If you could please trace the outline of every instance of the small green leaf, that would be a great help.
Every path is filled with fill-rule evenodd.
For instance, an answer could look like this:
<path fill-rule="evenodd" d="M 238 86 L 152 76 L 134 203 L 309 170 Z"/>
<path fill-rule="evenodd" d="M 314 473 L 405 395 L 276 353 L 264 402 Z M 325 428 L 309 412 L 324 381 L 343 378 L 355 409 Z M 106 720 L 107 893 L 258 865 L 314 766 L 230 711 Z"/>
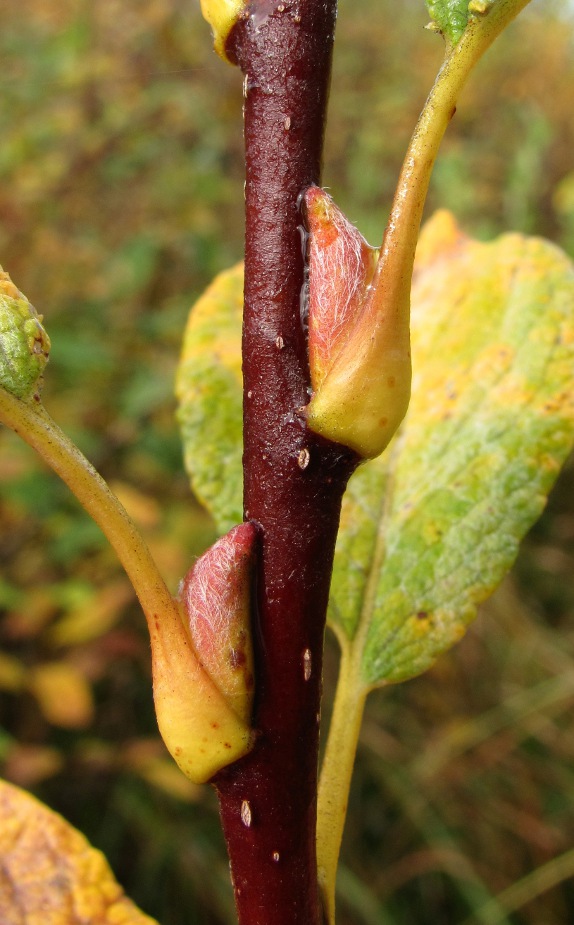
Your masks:
<path fill-rule="evenodd" d="M 41 323 L 41 318 L 27 299 L 14 285 L 8 275 L 0 268 L 0 386 L 18 399 L 29 401 L 38 396 L 41 387 L 43 372 L 47 362 L 50 348 L 49 338 Z"/>
<path fill-rule="evenodd" d="M 177 375 L 176 391 L 179 402 L 178 416 L 183 439 L 185 463 L 195 493 L 212 515 L 220 532 L 224 533 L 243 520 L 242 507 L 242 402 L 241 335 L 243 295 L 243 263 L 218 275 L 191 310 L 185 335 L 182 355 Z"/>
<path fill-rule="evenodd" d="M 445 37 L 449 46 L 453 47 L 458 43 L 470 21 L 486 15 L 498 0 L 425 0 L 432 21 L 429 28 L 442 33 Z"/>
<path fill-rule="evenodd" d="M 452 45 L 456 44 L 462 35 L 467 25 L 469 16 L 469 5 L 468 0 L 425 0 L 434 28 L 442 33 Z"/>
<path fill-rule="evenodd" d="M 548 493 L 574 441 L 574 392 L 571 385 L 574 365 L 574 269 L 563 253 L 547 242 L 510 233 L 487 245 L 464 238 L 446 213 L 439 213 L 426 227 L 419 246 L 412 302 L 413 399 L 400 434 L 383 457 L 364 466 L 354 476 L 344 501 L 332 589 L 331 620 L 337 631 L 359 648 L 365 686 L 401 681 L 424 671 L 464 633 L 479 603 L 489 596 L 514 561 L 521 538 L 541 513 Z"/>

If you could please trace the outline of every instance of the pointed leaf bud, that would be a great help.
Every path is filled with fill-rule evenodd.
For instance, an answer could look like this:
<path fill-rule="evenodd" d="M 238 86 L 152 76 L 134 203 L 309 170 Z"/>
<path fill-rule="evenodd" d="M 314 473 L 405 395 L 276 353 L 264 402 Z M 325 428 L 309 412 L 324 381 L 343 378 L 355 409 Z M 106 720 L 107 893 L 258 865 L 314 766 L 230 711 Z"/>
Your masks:
<path fill-rule="evenodd" d="M 333 359 L 355 321 L 374 273 L 379 251 L 368 244 L 356 227 L 351 224 L 329 195 L 322 189 L 312 186 L 305 193 L 306 216 L 309 233 L 309 359 L 312 387 L 316 390 L 320 386 L 332 364 Z"/>
<path fill-rule="evenodd" d="M 41 323 L 42 319 L 24 295 L 15 287 L 7 273 L 0 268 L 0 386 L 17 398 L 26 401 L 38 399 L 41 388 L 43 372 L 49 357 L 50 340 Z"/>
<path fill-rule="evenodd" d="M 214 38 L 214 48 L 223 60 L 229 61 L 225 48 L 226 42 L 232 28 L 239 19 L 241 14 L 247 5 L 247 0 L 200 0 L 202 13 L 204 17 L 212 27 Z"/>
<path fill-rule="evenodd" d="M 349 447 L 365 458 L 372 458 L 380 454 L 390 442 L 405 414 L 409 403 L 411 375 L 409 323 L 410 309 L 410 276 L 401 272 L 386 275 L 381 272 L 381 261 L 373 268 L 378 255 L 351 226 L 325 193 L 312 188 L 307 195 L 310 234 L 309 251 L 309 345 L 311 376 L 315 391 L 306 410 L 307 424 L 311 430 L 333 441 Z"/>
<path fill-rule="evenodd" d="M 256 535 L 256 526 L 248 522 L 235 527 L 212 546 L 195 564 L 183 580 L 180 590 L 180 597 L 187 615 L 192 643 L 202 665 L 239 717 L 247 724 L 251 718 L 254 687 L 253 660 L 250 625 L 250 592 L 253 551 Z"/>
<path fill-rule="evenodd" d="M 207 782 L 217 771 L 240 758 L 252 749 L 254 738 L 250 723 L 253 694 L 253 661 L 249 620 L 251 571 L 256 532 L 255 525 L 247 523 L 234 528 L 211 547 L 196 563 L 182 582 L 179 608 L 157 620 L 151 637 L 155 704 L 159 729 L 167 747 L 184 774 L 197 783 Z"/>

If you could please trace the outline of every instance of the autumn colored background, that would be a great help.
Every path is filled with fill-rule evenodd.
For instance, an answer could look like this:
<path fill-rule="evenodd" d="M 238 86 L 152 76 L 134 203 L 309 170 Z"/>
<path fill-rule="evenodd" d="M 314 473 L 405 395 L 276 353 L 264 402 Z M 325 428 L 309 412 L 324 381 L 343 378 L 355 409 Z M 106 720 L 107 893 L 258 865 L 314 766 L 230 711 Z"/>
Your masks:
<path fill-rule="evenodd" d="M 106 477 L 138 522 L 173 590 L 193 559 L 214 537 L 212 525 L 190 496 L 174 413 L 173 378 L 187 310 L 216 272 L 242 256 L 243 192 L 240 73 L 216 59 L 197 4 L 186 0 L 3 0 L 0 24 L 0 262 L 45 318 L 53 346 L 44 395 L 50 411 Z M 563 473 L 543 518 L 528 537 L 514 571 L 460 645 L 423 678 L 372 696 L 364 728 L 342 858 L 339 907 L 341 925 L 407 924 L 566 925 L 574 917 L 574 474 L 572 464 Z M 129 895 L 165 925 L 221 925 L 234 922 L 228 868 L 213 794 L 184 780 L 158 740 L 151 699 L 149 649 L 143 617 L 112 551 L 66 490 L 11 433 L 0 434 L 0 772 L 58 809 L 104 851 Z M 436 168 L 428 209 L 451 207 L 465 230 L 485 239 L 509 228 L 551 237 L 574 257 L 574 17 L 566 1 L 536 0 L 483 61 L 461 102 Z M 441 58 L 441 40 L 426 32 L 423 0 L 341 0 L 324 174 L 332 195 L 373 244 L 378 242 L 405 145 Z M 336 671 L 336 646 L 328 640 L 326 713 Z"/>

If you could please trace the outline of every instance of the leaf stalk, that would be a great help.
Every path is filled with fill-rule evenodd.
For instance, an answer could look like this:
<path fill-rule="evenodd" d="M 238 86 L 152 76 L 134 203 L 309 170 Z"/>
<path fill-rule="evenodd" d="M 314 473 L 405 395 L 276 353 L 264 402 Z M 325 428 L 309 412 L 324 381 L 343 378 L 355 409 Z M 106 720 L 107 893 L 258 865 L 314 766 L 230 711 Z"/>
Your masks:
<path fill-rule="evenodd" d="M 367 694 L 367 689 L 360 677 L 360 668 L 353 648 L 341 634 L 341 659 L 335 699 L 326 748 L 322 763 L 318 801 L 317 835 L 318 879 L 328 924 L 335 925 L 335 881 L 341 842 L 344 828 L 350 787 L 358 742 Z"/>
<path fill-rule="evenodd" d="M 141 535 L 122 504 L 93 466 L 53 420 L 42 404 L 22 401 L 0 388 L 0 420 L 30 445 L 66 484 L 86 511 L 98 525 L 116 552 L 137 594 L 151 632 L 155 615 L 177 610 L 177 605 L 167 587 Z"/>

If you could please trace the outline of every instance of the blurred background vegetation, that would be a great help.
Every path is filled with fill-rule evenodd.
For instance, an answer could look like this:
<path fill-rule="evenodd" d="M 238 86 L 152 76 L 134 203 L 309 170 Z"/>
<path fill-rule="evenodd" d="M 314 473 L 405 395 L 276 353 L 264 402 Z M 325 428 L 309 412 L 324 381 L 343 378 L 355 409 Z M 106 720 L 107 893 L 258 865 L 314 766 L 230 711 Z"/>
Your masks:
<path fill-rule="evenodd" d="M 54 345 L 44 393 L 46 406 L 106 477 L 139 524 L 173 589 L 194 558 L 213 538 L 213 527 L 190 495 L 174 415 L 173 378 L 188 307 L 217 272 L 242 256 L 243 186 L 240 74 L 214 57 L 208 32 L 194 0 L 2 0 L 0 39 L 0 262 L 44 316 Z M 341 925 L 472 925 L 560 925 L 574 921 L 574 482 L 571 464 L 563 473 L 542 519 L 527 538 L 515 569 L 459 646 L 424 677 L 372 696 L 363 733 L 341 865 L 339 907 Z M 11 433 L 1 432 L 0 445 L 0 772 L 58 809 L 106 853 L 128 894 L 165 925 L 223 925 L 234 921 L 227 863 L 212 792 L 191 786 L 168 759 L 156 731 L 150 690 L 148 642 L 143 619 L 115 556 L 64 488 Z M 461 101 L 436 169 L 428 208 L 451 207 L 467 232 L 488 238 L 507 228 L 548 236 L 574 255 L 574 18 L 567 0 L 537 0 L 488 54 Z M 423 0 L 341 0 L 323 182 L 373 244 L 380 239 L 402 154 L 441 57 L 441 40 L 427 32 Z M 325 712 L 336 675 L 336 651 L 328 640 Z"/>

